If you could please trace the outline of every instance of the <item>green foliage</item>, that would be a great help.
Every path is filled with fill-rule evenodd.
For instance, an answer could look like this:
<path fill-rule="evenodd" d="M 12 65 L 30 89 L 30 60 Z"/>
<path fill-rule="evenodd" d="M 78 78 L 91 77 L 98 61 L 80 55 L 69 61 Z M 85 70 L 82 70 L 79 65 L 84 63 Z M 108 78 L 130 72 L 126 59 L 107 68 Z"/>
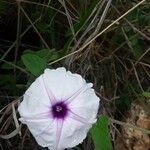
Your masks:
<path fill-rule="evenodd" d="M 150 21 L 150 15 L 147 14 L 149 14 L 150 6 L 146 5 L 144 6 L 140 9 L 138 9 L 140 8 L 136 9 L 129 14 L 127 18 L 128 18 L 129 22 L 130 20 L 131 22 L 137 29 L 142 30 L 143 28 L 144 27 L 148 25 L 149 25 Z M 130 39 L 130 37 L 134 35 L 135 33 L 135 31 L 131 28 L 127 28 L 129 29 L 128 32 L 128 36 L 130 40 L 131 45 L 132 49 L 133 50 L 131 50 L 134 56 L 134 57 L 138 59 L 142 54 L 143 53 L 143 49 L 141 43 L 141 39 L 139 35 L 136 37 L 132 39 Z"/>
<path fill-rule="evenodd" d="M 46 61 L 46 62 L 53 61 L 60 58 L 61 57 L 65 55 L 64 51 L 57 51 L 54 49 L 48 50 L 50 49 L 42 49 L 37 51 L 33 51 L 33 50 L 28 49 L 24 51 L 24 54 L 34 54 L 40 57 Z"/>
<path fill-rule="evenodd" d="M 143 4 L 143 7 L 136 9 L 130 13 L 129 14 L 127 17 L 130 21 L 135 22 L 136 22 L 137 25 L 141 27 L 149 24 L 150 20 L 149 12 L 150 8 L 150 6 L 149 5 L 145 5 L 145 7 Z"/>
<path fill-rule="evenodd" d="M 102 116 L 98 119 L 96 124 L 94 125 L 90 131 L 91 135 L 95 145 L 95 150 L 112 150 L 112 146 L 111 144 L 109 132 L 108 127 L 109 120 L 108 122 L 108 117 L 103 115 L 104 116 Z"/>
<path fill-rule="evenodd" d="M 136 9 L 134 10 L 130 13 L 128 14 L 127 18 L 128 20 L 132 20 L 132 22 L 137 21 L 138 21 L 139 11 L 140 10 Z"/>
<path fill-rule="evenodd" d="M 142 95 L 147 98 L 150 98 L 150 92 L 143 92 Z"/>
<path fill-rule="evenodd" d="M 91 21 L 86 22 L 89 16 L 92 12 L 96 6 L 98 4 L 99 0 L 92 0 L 94 1 L 89 1 L 87 5 L 83 5 L 81 4 L 80 6 L 79 13 L 79 17 L 77 23 L 74 24 L 73 27 L 75 31 L 75 34 L 79 29 L 83 28 L 82 29 L 81 31 L 86 28 L 86 27 L 90 22 Z M 67 32 L 67 36 L 70 36 L 70 34 L 72 38 L 73 35 L 71 33 L 70 27 Z M 83 3 L 84 2 L 79 1 L 81 2 L 79 3 Z"/>
<path fill-rule="evenodd" d="M 43 49 L 38 51 L 34 51 L 29 49 L 25 51 L 24 52 L 24 53 L 21 58 L 22 58 L 22 60 L 27 69 L 34 75 L 37 76 L 45 69 L 47 64 L 49 61 L 53 61 L 57 59 L 58 59 L 64 55 L 64 52 L 62 51 L 57 51 L 54 49 L 48 50 L 50 49 Z"/>
<path fill-rule="evenodd" d="M 46 60 L 42 58 L 37 55 L 33 54 L 23 54 L 25 55 L 21 55 L 23 56 L 21 57 L 23 62 L 26 67 L 33 75 L 38 76 L 46 67 Z"/>

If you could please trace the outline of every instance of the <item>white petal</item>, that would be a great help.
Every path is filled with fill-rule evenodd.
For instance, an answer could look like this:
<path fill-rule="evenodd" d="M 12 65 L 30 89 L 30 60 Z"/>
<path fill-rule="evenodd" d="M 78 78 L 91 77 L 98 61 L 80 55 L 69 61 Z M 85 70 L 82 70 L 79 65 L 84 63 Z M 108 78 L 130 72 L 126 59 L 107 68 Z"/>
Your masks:
<path fill-rule="evenodd" d="M 83 118 L 87 119 L 87 122 L 93 122 L 94 124 L 98 110 L 99 104 L 99 99 L 96 95 L 93 89 L 91 88 L 89 89 L 84 92 L 83 92 L 76 97 L 69 105 L 69 107 L 71 110 L 73 112 L 78 115 L 83 117 Z"/>
<path fill-rule="evenodd" d="M 59 101 L 63 100 L 67 98 L 77 91 L 80 88 L 87 83 L 85 81 L 80 75 L 76 74 L 73 74 L 69 71 L 66 72 L 65 68 L 59 68 L 55 70 L 46 69 L 43 76 L 49 90 L 51 90 L 54 94 L 57 100 Z"/>
<path fill-rule="evenodd" d="M 23 101 L 21 103 L 18 109 L 20 114 L 24 116 L 29 116 L 33 115 L 38 114 L 49 111 L 49 109 L 51 105 L 50 101 L 46 92 L 44 88 L 42 77 L 41 75 L 40 77 L 35 80 L 28 89 L 25 93 L 23 97 Z"/>
<path fill-rule="evenodd" d="M 29 123 L 29 121 L 27 125 L 30 131 L 35 138 L 38 144 L 42 146 L 43 147 L 51 147 L 52 150 L 54 149 L 55 145 L 56 133 L 55 135 L 56 131 L 56 121 L 54 121 L 50 120 L 50 121 L 42 123 Z"/>
<path fill-rule="evenodd" d="M 88 130 L 91 128 L 91 124 L 84 124 L 75 120 L 71 119 L 72 118 L 67 118 L 64 123 L 63 128 L 62 136 L 61 137 L 58 150 L 62 150 L 62 149 L 74 147 L 78 145 L 80 143 L 82 143 L 85 138 L 86 138 Z"/>
<path fill-rule="evenodd" d="M 33 98 L 30 96 L 24 95 L 24 98 L 20 105 L 19 104 L 18 110 L 21 116 L 24 117 L 29 118 L 27 119 L 33 118 L 31 117 L 38 118 L 40 115 L 43 118 L 47 116 L 48 118 L 48 116 L 51 117 L 50 114 L 49 110 L 49 106 L 46 106 L 48 105 L 42 103 L 41 101 L 40 103 L 40 97 L 39 99 L 37 98 Z"/>
<path fill-rule="evenodd" d="M 69 109 L 71 109 L 71 112 L 68 117 L 65 121 L 63 128 L 63 131 L 61 141 L 59 146 L 61 147 L 59 148 L 70 148 L 75 146 L 82 142 L 86 137 L 88 132 L 92 125 L 92 124 L 96 122 L 96 116 L 98 111 L 99 103 L 99 99 L 96 95 L 93 89 L 90 88 L 84 92 L 81 92 L 69 105 Z M 88 86 L 91 87 L 91 85 Z"/>

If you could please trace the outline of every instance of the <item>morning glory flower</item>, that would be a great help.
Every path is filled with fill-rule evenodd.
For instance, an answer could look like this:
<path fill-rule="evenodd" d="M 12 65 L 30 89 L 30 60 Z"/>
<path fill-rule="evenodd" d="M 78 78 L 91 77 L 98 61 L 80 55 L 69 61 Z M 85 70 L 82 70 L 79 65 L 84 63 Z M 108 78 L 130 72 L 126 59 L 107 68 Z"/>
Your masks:
<path fill-rule="evenodd" d="M 66 71 L 65 67 L 54 69 L 45 69 L 44 73 L 37 78 L 26 91 L 23 97 L 23 101 L 20 104 L 18 110 L 21 116 L 20 120 L 22 123 L 27 125 L 30 131 L 35 138 L 38 144 L 43 147 L 47 147 L 51 150 L 65 150 L 63 149 L 74 147 L 83 141 L 86 137 L 87 133 L 91 127 L 93 123 L 95 123 L 99 105 L 99 99 L 92 88 L 92 83 L 87 83 L 80 75 L 71 73 L 70 71 Z"/>

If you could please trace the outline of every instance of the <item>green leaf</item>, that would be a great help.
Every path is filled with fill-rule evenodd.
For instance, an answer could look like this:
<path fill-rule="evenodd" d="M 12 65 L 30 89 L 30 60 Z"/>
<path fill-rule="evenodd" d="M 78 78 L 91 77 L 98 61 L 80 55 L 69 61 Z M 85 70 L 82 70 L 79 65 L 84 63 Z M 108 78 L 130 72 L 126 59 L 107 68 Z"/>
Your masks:
<path fill-rule="evenodd" d="M 38 56 L 46 61 L 46 62 L 53 61 L 60 58 L 61 56 L 62 58 L 65 54 L 64 50 L 60 50 L 58 51 L 54 49 L 49 49 L 51 50 L 47 49 L 42 49 L 37 51 L 33 51 L 33 50 L 28 49 L 24 51 L 24 54 L 33 54 Z"/>
<path fill-rule="evenodd" d="M 109 120 L 108 122 L 108 117 L 103 115 L 103 116 L 100 117 L 97 122 L 92 128 L 90 131 L 91 135 L 95 145 L 95 150 L 112 150 L 112 147 L 109 134 L 108 126 Z"/>
<path fill-rule="evenodd" d="M 46 60 L 34 54 L 23 54 L 21 58 L 23 62 L 26 67 L 33 75 L 38 76 L 46 67 Z"/>
<path fill-rule="evenodd" d="M 36 54 L 40 57 L 46 60 L 47 61 L 49 61 L 57 59 L 57 55 L 55 58 L 55 56 L 53 56 L 58 54 L 58 51 L 53 50 L 55 49 L 48 50 L 50 49 L 43 49 L 36 52 Z"/>
<path fill-rule="evenodd" d="M 150 98 L 150 92 L 144 92 L 141 94 L 145 97 Z"/>
<path fill-rule="evenodd" d="M 54 50 L 45 49 L 41 49 L 43 50 L 36 51 L 35 54 L 42 58 L 46 60 L 50 59 L 52 55 L 51 52 Z"/>

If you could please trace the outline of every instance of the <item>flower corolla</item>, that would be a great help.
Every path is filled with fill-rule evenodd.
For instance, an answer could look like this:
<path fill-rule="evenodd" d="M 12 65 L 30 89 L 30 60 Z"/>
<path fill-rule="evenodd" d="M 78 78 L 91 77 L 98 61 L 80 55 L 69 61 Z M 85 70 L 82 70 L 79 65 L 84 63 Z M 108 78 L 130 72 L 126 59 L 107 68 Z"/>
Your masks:
<path fill-rule="evenodd" d="M 27 125 L 30 131 L 35 138 L 38 144 L 43 147 L 47 147 L 51 150 L 63 150 L 66 148 L 70 148 L 75 146 L 82 142 L 86 137 L 87 133 L 91 127 L 94 122 L 95 124 L 98 110 L 99 106 L 99 99 L 96 95 L 92 87 L 92 83 L 88 83 L 78 74 L 74 74 L 62 67 L 55 69 L 45 69 L 44 73 L 37 78 L 30 86 L 25 93 L 23 97 L 23 101 L 20 104 L 18 108 L 21 117 L 20 120 L 22 123 Z"/>

